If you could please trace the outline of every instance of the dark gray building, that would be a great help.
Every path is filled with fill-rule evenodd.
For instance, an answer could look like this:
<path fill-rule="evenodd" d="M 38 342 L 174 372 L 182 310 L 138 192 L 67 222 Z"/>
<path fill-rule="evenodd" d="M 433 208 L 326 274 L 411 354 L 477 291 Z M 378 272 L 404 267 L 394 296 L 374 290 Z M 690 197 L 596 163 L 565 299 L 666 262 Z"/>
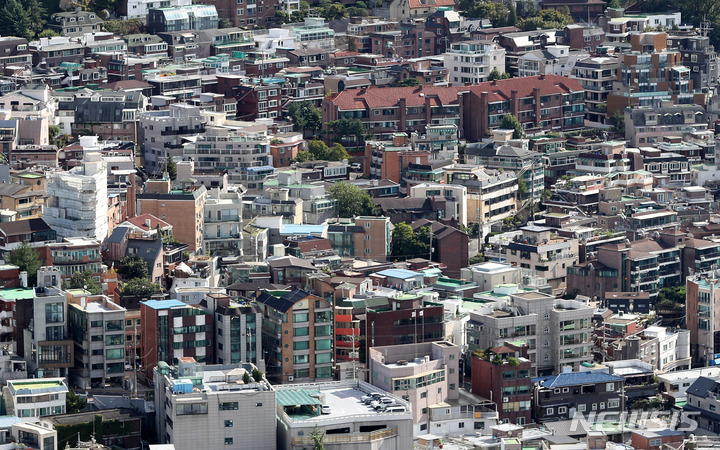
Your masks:
<path fill-rule="evenodd" d="M 533 394 L 534 414 L 534 420 L 540 422 L 571 419 L 575 413 L 587 414 L 605 412 L 619 412 L 625 411 L 624 378 L 603 372 L 591 372 L 573 372 L 533 379 L 535 385 Z"/>
<path fill-rule="evenodd" d="M 683 409 L 687 412 L 700 413 L 692 417 L 698 424 L 700 429 L 709 431 L 713 433 L 720 433 L 720 400 L 720 383 L 717 378 L 699 377 L 686 391 L 687 402 Z"/>
<path fill-rule="evenodd" d="M 690 77 L 693 83 L 693 89 L 698 92 L 707 92 L 708 88 L 715 85 L 718 79 L 718 66 L 716 56 L 716 52 L 708 36 L 700 36 L 694 35 L 676 35 L 668 36 L 667 41 L 668 48 L 675 48 L 680 51 L 682 64 L 690 69 Z"/>

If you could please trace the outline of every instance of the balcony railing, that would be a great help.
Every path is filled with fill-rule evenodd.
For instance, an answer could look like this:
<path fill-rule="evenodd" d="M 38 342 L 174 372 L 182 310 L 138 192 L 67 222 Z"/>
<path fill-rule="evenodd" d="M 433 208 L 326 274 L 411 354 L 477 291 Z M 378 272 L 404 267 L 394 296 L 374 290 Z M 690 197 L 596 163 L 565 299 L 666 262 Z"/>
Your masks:
<path fill-rule="evenodd" d="M 352 443 L 365 442 L 394 437 L 398 435 L 397 427 L 392 429 L 382 430 L 374 432 L 336 435 L 326 435 L 323 440 L 323 443 L 328 444 L 337 444 Z M 293 446 L 298 445 L 313 445 L 313 438 L 293 438 L 292 441 Z"/>

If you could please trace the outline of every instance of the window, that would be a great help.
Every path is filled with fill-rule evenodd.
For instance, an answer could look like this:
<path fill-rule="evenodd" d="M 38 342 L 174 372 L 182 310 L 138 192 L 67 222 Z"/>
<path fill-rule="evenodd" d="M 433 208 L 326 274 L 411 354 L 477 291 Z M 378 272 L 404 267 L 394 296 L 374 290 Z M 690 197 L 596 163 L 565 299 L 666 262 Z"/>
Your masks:
<path fill-rule="evenodd" d="M 224 426 L 227 427 L 233 427 L 233 420 L 225 420 L 224 422 Z"/>
<path fill-rule="evenodd" d="M 618 408 L 619 406 L 619 400 L 609 400 L 608 403 L 608 408 Z"/>
<path fill-rule="evenodd" d="M 662 445 L 662 439 L 650 439 L 649 441 L 649 445 L 652 447 L 658 446 Z"/>
<path fill-rule="evenodd" d="M 553 415 L 554 413 L 554 408 L 546 408 L 546 415 Z"/>
<path fill-rule="evenodd" d="M 567 407 L 563 406 L 559 406 L 561 407 L 558 407 L 558 414 L 566 414 L 567 412 Z"/>
<path fill-rule="evenodd" d="M 606 388 L 607 391 L 609 392 L 613 392 L 615 387 L 614 383 L 607 383 Z"/>
<path fill-rule="evenodd" d="M 64 320 L 64 308 L 63 303 L 60 302 L 58 303 L 45 304 L 46 323 L 62 323 Z"/>
<path fill-rule="evenodd" d="M 229 438 L 225 438 L 225 445 L 233 445 L 233 438 L 231 437 Z"/>
<path fill-rule="evenodd" d="M 584 404 L 577 404 L 578 412 L 585 412 L 586 410 L 586 405 Z"/>
<path fill-rule="evenodd" d="M 223 402 L 219 404 L 219 410 L 223 411 L 230 410 L 238 410 L 238 402 Z"/>
<path fill-rule="evenodd" d="M 422 392 L 421 394 L 421 398 L 427 398 L 427 392 Z"/>

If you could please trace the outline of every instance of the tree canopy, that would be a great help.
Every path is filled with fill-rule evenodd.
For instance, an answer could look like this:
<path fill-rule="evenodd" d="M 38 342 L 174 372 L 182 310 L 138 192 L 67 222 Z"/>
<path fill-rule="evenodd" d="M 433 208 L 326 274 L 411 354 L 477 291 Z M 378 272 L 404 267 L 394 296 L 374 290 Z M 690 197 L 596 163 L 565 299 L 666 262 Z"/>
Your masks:
<path fill-rule="evenodd" d="M 415 258 L 428 258 L 430 249 L 430 231 L 429 227 L 422 227 L 415 231 L 407 223 L 398 223 L 393 230 L 391 244 L 391 257 L 395 260 L 405 260 Z"/>
<path fill-rule="evenodd" d="M 335 136 L 334 141 L 339 142 L 345 137 L 352 137 L 359 145 L 365 137 L 369 135 L 368 131 L 363 123 L 358 119 L 350 119 L 344 118 L 328 122 L 328 125 L 334 134 Z"/>
<path fill-rule="evenodd" d="M 74 273 L 71 277 L 67 284 L 69 288 L 74 289 L 85 289 L 93 295 L 102 294 L 102 286 L 94 279 L 94 275 L 92 271 L 87 270 L 81 272 L 79 271 Z"/>
<path fill-rule="evenodd" d="M 128 279 L 139 278 L 147 278 L 149 273 L 148 270 L 148 265 L 146 261 L 136 255 L 123 257 L 120 261 L 121 269 L 118 271 Z"/>
<path fill-rule="evenodd" d="M 12 251 L 5 256 L 6 263 L 18 266 L 20 271 L 26 271 L 28 275 L 28 282 L 29 286 L 34 286 L 36 283 L 38 269 L 41 267 L 41 262 L 37 253 L 27 242 L 23 242 L 18 248 Z"/>
<path fill-rule="evenodd" d="M 4 36 L 18 36 L 31 40 L 43 31 L 45 23 L 45 15 L 46 11 L 41 2 L 37 0 L 2 0 L 0 3 L 0 33 Z"/>
<path fill-rule="evenodd" d="M 510 78 L 510 74 L 506 72 L 501 73 L 496 69 L 498 68 L 494 68 L 490 73 L 488 76 L 488 81 L 491 81 L 501 79 L 508 79 Z"/>
<path fill-rule="evenodd" d="M 122 296 L 124 297 L 128 296 L 133 297 L 147 298 L 160 291 L 160 286 L 151 282 L 148 278 L 134 278 L 125 283 L 122 287 Z"/>
<path fill-rule="evenodd" d="M 323 141 L 317 140 L 313 140 L 308 143 L 308 149 L 305 151 L 299 151 L 294 161 L 301 162 L 312 160 L 335 161 L 350 160 L 350 157 L 345 148 L 341 144 L 337 143 L 332 147 L 328 147 Z"/>
<path fill-rule="evenodd" d="M 293 102 L 288 108 L 288 116 L 292 119 L 294 131 L 303 131 L 308 130 L 313 132 L 319 130 L 322 125 L 322 113 L 320 108 L 316 107 L 311 103 L 307 101 L 302 102 Z"/>
<path fill-rule="evenodd" d="M 552 10 L 554 9 L 540 10 L 534 15 L 518 21 L 517 26 L 524 31 L 530 31 L 538 29 L 548 29 L 553 28 L 562 29 L 567 25 L 574 23 L 574 21 L 567 8 L 560 10 Z"/>
<path fill-rule="evenodd" d="M 398 82 L 398 86 L 401 87 L 409 87 L 418 86 L 421 84 L 419 80 L 415 77 L 410 77 L 405 79 Z"/>
<path fill-rule="evenodd" d="M 500 129 L 514 129 L 512 139 L 518 139 L 522 138 L 524 134 L 522 126 L 518 119 L 514 115 L 510 114 L 505 114 L 502 119 L 500 125 Z"/>
<path fill-rule="evenodd" d="M 338 215 L 344 218 L 351 218 L 357 216 L 375 215 L 376 207 L 368 193 L 354 185 L 344 182 L 339 182 L 330 187 L 329 192 L 330 196 L 337 201 Z"/>

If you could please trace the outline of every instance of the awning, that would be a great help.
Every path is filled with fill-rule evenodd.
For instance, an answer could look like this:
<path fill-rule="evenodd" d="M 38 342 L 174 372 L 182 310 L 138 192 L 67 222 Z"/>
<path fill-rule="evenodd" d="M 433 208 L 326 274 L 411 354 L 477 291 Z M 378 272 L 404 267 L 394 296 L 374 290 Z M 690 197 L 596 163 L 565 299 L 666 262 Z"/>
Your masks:
<path fill-rule="evenodd" d="M 319 399 L 311 396 L 310 393 L 319 393 L 319 391 L 299 390 L 278 390 L 276 393 L 277 403 L 283 406 L 319 405 L 322 404 Z"/>

